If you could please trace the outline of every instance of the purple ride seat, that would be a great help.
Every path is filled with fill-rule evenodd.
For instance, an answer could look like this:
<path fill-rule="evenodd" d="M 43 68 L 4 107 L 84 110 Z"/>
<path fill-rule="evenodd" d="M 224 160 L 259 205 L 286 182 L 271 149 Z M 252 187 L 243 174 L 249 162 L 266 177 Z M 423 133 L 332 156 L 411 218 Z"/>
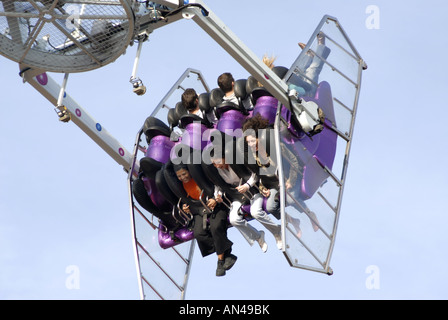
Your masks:
<path fill-rule="evenodd" d="M 142 177 L 142 181 L 143 181 L 149 197 L 154 205 L 162 211 L 164 212 L 168 212 L 172 210 L 172 206 L 166 200 L 158 191 L 156 184 L 154 179 L 146 177 Z"/>
<path fill-rule="evenodd" d="M 190 206 L 191 210 L 201 210 L 201 206 L 200 201 L 188 198 L 186 193 L 182 186 L 182 184 L 175 175 L 171 161 L 167 162 L 161 170 L 164 179 L 166 183 L 163 187 L 158 180 L 157 184 L 158 188 L 163 188 L 167 187 L 174 197 L 174 200 L 170 200 L 177 204 L 177 199 L 182 199 L 182 202 L 186 203 Z M 159 245 L 164 249 L 170 248 L 177 245 L 194 239 L 194 233 L 187 225 L 175 231 L 170 233 L 170 229 L 162 227 L 159 227 L 158 237 Z M 191 174 L 201 189 L 204 189 L 208 195 L 212 195 L 214 190 L 213 186 L 204 179 L 205 176 L 200 165 L 189 164 L 188 167 Z"/>
<path fill-rule="evenodd" d="M 181 243 L 190 241 L 194 239 L 194 235 L 193 231 L 188 228 L 182 228 L 175 231 L 171 234 L 169 229 L 165 228 L 163 224 L 160 223 L 158 233 L 158 243 L 162 249 L 167 249 L 175 246 Z"/>
<path fill-rule="evenodd" d="M 143 129 L 145 135 L 148 143 L 148 145 L 145 156 L 158 162 L 161 164 L 166 163 L 169 159 L 171 150 L 174 146 L 175 142 L 171 140 L 171 129 L 165 123 L 158 119 L 154 117 L 148 117 L 145 122 Z"/>
<path fill-rule="evenodd" d="M 183 144 L 196 150 L 203 150 L 210 140 L 210 136 L 217 125 L 209 122 L 208 116 L 214 112 L 213 108 L 210 105 L 210 93 L 206 92 L 199 95 L 198 98 L 198 103 L 199 109 L 202 113 L 203 117 L 188 113 L 186 109 L 183 107 L 181 101 L 176 106 L 176 114 L 178 121 L 179 128 L 184 129 L 181 140 Z"/>
<path fill-rule="evenodd" d="M 198 159 L 195 155 L 200 155 L 197 151 L 201 152 L 210 141 L 210 135 L 214 129 L 210 128 L 210 124 L 203 119 L 195 115 L 189 114 L 180 114 L 179 126 L 184 129 L 182 137 L 173 150 L 171 157 L 175 157 L 179 156 L 179 150 L 182 150 L 182 157 L 185 161 L 187 159 L 194 161 Z M 161 248 L 166 249 L 191 240 L 195 237 L 192 230 L 186 226 L 172 232 L 162 224 L 159 226 L 158 239 Z M 168 166 L 163 166 L 162 175 L 167 183 L 163 186 L 158 180 L 158 187 L 170 189 L 176 199 L 183 198 L 187 195 L 178 193 L 180 189 L 173 186 L 178 183 L 177 178 L 172 176 L 168 171 L 173 169 L 169 166 L 170 158 L 165 162 Z M 196 181 L 203 174 L 197 171 L 198 167 L 191 163 L 189 170 Z M 177 201 L 175 199 L 173 205 L 173 210 L 176 210 Z M 213 192 L 208 185 L 208 193 Z M 184 152 L 188 153 L 186 158 Z M 160 181 L 163 178 L 158 177 Z"/>
<path fill-rule="evenodd" d="M 274 124 L 276 116 L 278 105 L 278 100 L 274 97 L 270 95 L 263 95 L 265 96 L 260 96 L 257 100 L 253 111 L 253 115 L 259 114 L 264 118 L 268 120 L 270 124 Z"/>
<path fill-rule="evenodd" d="M 321 168 L 326 167 L 332 169 L 336 152 L 337 142 L 337 133 L 330 128 L 335 124 L 335 117 L 330 84 L 324 81 L 319 84 L 314 98 L 304 97 L 304 101 L 315 101 L 325 114 L 324 130 L 311 138 L 305 135 L 301 138 L 296 140 L 301 142 L 294 144 L 294 149 L 305 164 L 303 172 L 303 177 L 300 191 L 302 199 L 306 200 L 311 198 L 324 181 L 328 178 L 329 174 Z"/>
<path fill-rule="evenodd" d="M 249 113 L 244 108 L 242 101 L 247 96 L 244 89 L 246 84 L 245 80 L 240 79 L 235 82 L 235 95 L 238 101 L 238 104 L 228 101 L 223 100 L 225 95 L 223 91 L 219 88 L 216 88 L 211 91 L 209 103 L 211 107 L 215 109 L 215 113 L 218 119 L 216 129 L 227 135 L 237 137 L 242 135 L 241 128 Z"/>
<path fill-rule="evenodd" d="M 162 221 L 159 225 L 158 236 L 158 241 L 161 248 L 166 249 L 174 246 L 180 243 L 192 240 L 194 237 L 193 231 L 183 225 L 179 228 L 171 231 L 169 227 L 168 229 Z M 178 197 L 173 193 L 168 184 L 166 180 L 164 172 L 166 164 L 156 173 L 155 180 L 156 186 L 159 191 L 164 197 L 168 201 L 172 204 L 173 208 L 172 214 L 176 214 L 177 210 L 176 206 L 178 201 Z"/>
<path fill-rule="evenodd" d="M 305 163 L 303 171 L 303 177 L 300 185 L 299 196 L 305 200 L 311 198 L 320 186 L 329 176 L 322 168 L 326 166 L 331 171 L 335 157 L 337 142 L 337 134 L 331 129 L 332 125 L 336 123 L 331 92 L 331 88 L 328 82 L 323 81 L 319 85 L 314 97 L 302 97 L 306 101 L 315 101 L 325 114 L 324 130 L 320 133 L 310 138 L 297 126 L 290 111 L 283 106 L 281 110 L 281 115 L 287 124 L 286 131 L 282 131 L 282 140 L 285 144 L 290 145 L 298 157 Z M 264 118 L 269 120 L 270 125 L 274 123 L 277 110 L 278 100 L 267 92 L 263 92 L 263 88 L 255 88 L 251 90 L 256 95 L 255 99 L 256 103 L 253 112 L 254 115 L 259 114 Z"/>
<path fill-rule="evenodd" d="M 155 177 L 156 173 L 162 166 L 164 162 L 168 161 L 171 149 L 175 143 L 169 139 L 171 131 L 167 125 L 157 118 L 152 117 L 148 117 L 145 122 L 143 127 L 143 131 L 146 137 L 148 144 L 145 155 L 140 161 L 140 167 L 142 174 L 133 182 L 133 192 L 136 199 L 142 206 L 146 210 L 154 215 L 166 225 L 173 229 L 177 229 L 177 222 L 171 217 L 170 213 L 172 206 L 163 196 L 159 191 L 155 183 Z"/>
<path fill-rule="evenodd" d="M 183 115 L 180 119 L 181 126 L 185 129 L 182 135 L 182 144 L 196 150 L 201 150 L 209 143 L 210 135 L 214 129 L 209 127 L 204 121 L 201 117 L 192 114 Z"/>
<path fill-rule="evenodd" d="M 247 117 L 242 112 L 238 110 L 230 109 L 222 114 L 222 115 L 218 122 L 217 126 L 217 130 L 223 133 L 227 134 L 231 136 L 238 137 L 242 136 L 242 131 L 241 129 L 243 124 Z"/>
<path fill-rule="evenodd" d="M 189 114 L 183 106 L 180 101 L 168 114 L 168 121 L 171 129 L 177 126 L 184 129 L 183 133 L 178 142 L 172 150 L 171 157 L 174 158 L 179 156 L 179 150 L 190 152 L 191 150 L 202 151 L 210 141 L 210 136 L 213 132 L 214 126 L 207 121 L 195 115 Z M 174 246 L 194 239 L 194 232 L 185 226 L 173 232 L 167 228 L 161 223 L 159 227 L 158 236 L 159 245 L 164 249 L 170 248 Z M 173 210 L 176 210 L 177 200 L 181 197 L 175 194 L 166 181 L 165 167 L 157 172 L 156 181 L 157 187 L 162 191 L 165 197 L 168 198 L 173 205 Z M 209 105 L 209 93 L 204 93 L 199 95 L 199 104 L 200 110 L 206 114 L 212 111 Z M 170 158 L 164 163 L 168 164 Z"/>

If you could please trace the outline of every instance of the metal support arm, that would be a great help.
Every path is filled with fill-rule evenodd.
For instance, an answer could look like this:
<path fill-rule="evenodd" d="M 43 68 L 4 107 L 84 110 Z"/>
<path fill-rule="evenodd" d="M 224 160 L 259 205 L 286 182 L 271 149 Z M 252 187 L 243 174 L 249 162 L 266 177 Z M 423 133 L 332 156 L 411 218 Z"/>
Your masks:
<path fill-rule="evenodd" d="M 77 103 L 66 93 L 64 99 L 58 101 L 61 91 L 61 85 L 57 84 L 54 80 L 43 71 L 30 68 L 20 64 L 21 75 L 24 81 L 28 83 L 33 87 L 55 106 L 59 103 L 64 105 L 71 116 L 70 119 L 120 165 L 128 172 L 132 164 L 132 155 L 94 119 Z"/>

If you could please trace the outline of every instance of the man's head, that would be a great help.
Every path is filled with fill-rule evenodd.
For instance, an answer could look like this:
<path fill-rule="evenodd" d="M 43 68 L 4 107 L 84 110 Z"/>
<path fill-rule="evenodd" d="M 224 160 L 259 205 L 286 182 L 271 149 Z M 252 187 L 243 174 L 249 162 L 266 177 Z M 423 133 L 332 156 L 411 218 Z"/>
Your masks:
<path fill-rule="evenodd" d="M 234 83 L 234 79 L 231 73 L 222 73 L 218 78 L 218 85 L 221 90 L 226 94 L 233 91 Z"/>
<path fill-rule="evenodd" d="M 191 88 L 187 88 L 183 93 L 181 98 L 183 106 L 187 109 L 188 112 L 196 111 L 199 108 L 198 103 L 198 96 L 195 90 Z"/>

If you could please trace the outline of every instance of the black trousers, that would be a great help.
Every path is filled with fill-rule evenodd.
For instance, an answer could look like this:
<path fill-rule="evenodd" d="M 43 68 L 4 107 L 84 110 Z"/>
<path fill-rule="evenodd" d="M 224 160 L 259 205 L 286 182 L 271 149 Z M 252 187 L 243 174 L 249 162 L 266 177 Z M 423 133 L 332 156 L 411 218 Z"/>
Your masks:
<path fill-rule="evenodd" d="M 233 243 L 227 238 L 228 220 L 227 221 L 228 213 L 228 209 L 220 203 L 212 213 L 208 215 L 209 224 L 209 228 L 204 229 L 203 224 L 203 217 L 200 215 L 195 215 L 193 228 L 195 239 L 196 239 L 200 250 L 203 257 L 207 256 L 215 252 L 219 255 L 231 250 Z"/>

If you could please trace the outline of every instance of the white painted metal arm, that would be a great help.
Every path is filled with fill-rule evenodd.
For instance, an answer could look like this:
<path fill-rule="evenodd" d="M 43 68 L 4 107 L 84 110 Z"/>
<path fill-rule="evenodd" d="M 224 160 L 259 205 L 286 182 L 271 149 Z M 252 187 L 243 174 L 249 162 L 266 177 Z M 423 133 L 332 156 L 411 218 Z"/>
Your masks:
<path fill-rule="evenodd" d="M 105 128 L 88 114 L 80 105 L 67 94 L 62 100 L 62 104 L 66 107 L 71 116 L 71 120 L 119 164 L 123 167 L 126 172 L 131 168 L 132 155 L 114 138 L 113 138 Z M 20 64 L 21 74 L 25 82 L 27 82 L 32 86 L 47 99 L 49 100 L 52 105 L 56 107 L 58 102 L 58 98 L 62 87 L 43 71 L 29 68 Z"/>

